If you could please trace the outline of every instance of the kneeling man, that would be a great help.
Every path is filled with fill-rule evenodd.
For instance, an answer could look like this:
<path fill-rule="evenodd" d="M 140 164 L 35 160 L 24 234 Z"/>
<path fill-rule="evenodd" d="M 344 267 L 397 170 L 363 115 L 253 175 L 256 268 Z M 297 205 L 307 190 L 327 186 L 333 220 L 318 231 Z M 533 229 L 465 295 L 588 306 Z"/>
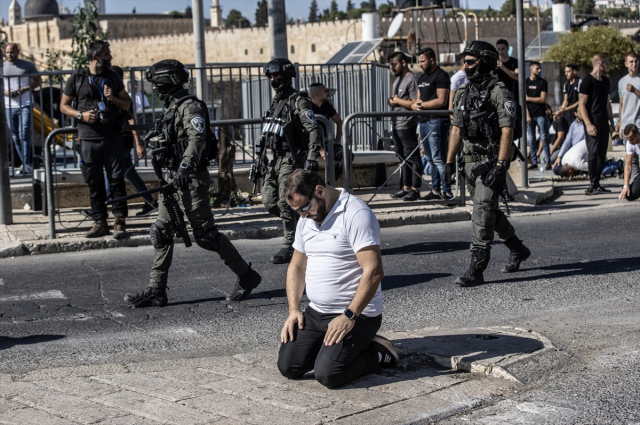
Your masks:
<path fill-rule="evenodd" d="M 286 285 L 289 313 L 281 333 L 281 345 L 278 361 L 279 371 L 288 378 L 297 379 L 313 369 L 317 381 L 329 388 L 336 388 L 375 371 L 381 366 L 392 367 L 399 358 L 388 339 L 375 335 L 381 326 L 383 305 L 380 283 L 384 276 L 380 248 L 380 228 L 376 217 L 365 203 L 345 190 L 330 187 L 315 173 L 305 170 L 297 170 L 287 179 L 284 195 L 289 206 L 300 215 L 296 230 L 293 256 L 288 269 Z M 300 303 L 305 287 L 310 303 L 304 312 L 300 313 Z"/>

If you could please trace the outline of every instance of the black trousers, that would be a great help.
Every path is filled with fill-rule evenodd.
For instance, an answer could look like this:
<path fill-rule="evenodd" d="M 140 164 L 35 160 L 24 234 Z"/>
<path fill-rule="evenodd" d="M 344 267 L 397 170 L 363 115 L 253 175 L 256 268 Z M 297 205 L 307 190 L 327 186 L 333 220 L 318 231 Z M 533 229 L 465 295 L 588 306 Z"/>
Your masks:
<path fill-rule="evenodd" d="M 632 201 L 636 200 L 640 198 L 640 176 L 638 176 L 630 185 L 630 193 L 626 198 L 627 200 Z"/>
<path fill-rule="evenodd" d="M 393 129 L 392 136 L 395 151 L 401 158 L 406 159 L 406 163 L 402 168 L 402 182 L 403 186 L 420 188 L 422 184 L 421 176 L 423 168 L 418 148 L 411 154 L 418 144 L 418 136 L 416 132 L 417 126 L 414 126 L 409 129 Z M 412 170 L 418 173 L 412 172 Z"/>
<path fill-rule="evenodd" d="M 329 388 L 334 388 L 342 386 L 356 379 L 376 371 L 379 367 L 378 353 L 370 344 L 381 325 L 382 315 L 371 317 L 362 316 L 358 318 L 352 330 L 345 337 L 341 343 L 328 347 L 323 342 L 329 323 L 339 314 L 322 314 L 308 306 L 304 312 L 304 329 L 294 328 L 294 339 L 285 344 L 281 344 L 278 361 L 278 367 L 282 375 L 290 379 L 296 379 L 301 377 L 309 371 L 314 370 L 315 379 L 323 385 Z"/>
<path fill-rule="evenodd" d="M 107 197 L 105 186 L 103 167 L 106 172 L 111 189 L 112 199 L 126 196 L 124 160 L 124 148 L 121 135 L 118 133 L 111 137 L 100 140 L 81 140 L 81 150 L 80 155 L 82 160 L 81 167 L 84 180 L 89 185 L 91 207 L 93 212 L 92 220 L 102 220 L 108 217 L 107 208 L 105 204 Z M 113 215 L 117 217 L 127 217 L 128 213 L 127 203 L 124 201 L 113 204 L 112 209 Z"/>
<path fill-rule="evenodd" d="M 590 136 L 587 131 L 585 126 L 585 140 L 588 152 L 588 172 L 592 188 L 596 188 L 599 186 L 599 182 L 606 158 L 606 154 L 609 140 L 609 128 L 608 124 L 594 124 L 597 131 L 597 136 Z"/>

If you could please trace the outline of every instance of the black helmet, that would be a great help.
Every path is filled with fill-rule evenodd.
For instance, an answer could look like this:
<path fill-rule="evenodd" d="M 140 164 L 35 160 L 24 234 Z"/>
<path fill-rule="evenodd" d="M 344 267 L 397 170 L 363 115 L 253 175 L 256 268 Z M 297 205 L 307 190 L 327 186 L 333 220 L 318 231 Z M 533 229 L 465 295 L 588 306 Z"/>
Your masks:
<path fill-rule="evenodd" d="M 294 65 L 286 58 L 278 58 L 272 60 L 265 65 L 263 69 L 264 74 L 268 77 L 272 75 L 280 76 L 279 78 L 275 78 L 271 82 L 272 87 L 277 91 L 282 90 L 285 86 L 289 85 L 294 77 L 296 77 L 296 70 Z"/>
<path fill-rule="evenodd" d="M 476 82 L 481 81 L 490 75 L 490 72 L 496 69 L 499 56 L 496 48 L 490 43 L 483 41 L 469 41 L 466 45 L 462 53 L 464 55 L 471 55 L 476 57 L 481 61 L 475 68 L 475 72 L 472 76 L 466 75 L 470 80 Z"/>
<path fill-rule="evenodd" d="M 189 82 L 190 73 L 181 62 L 171 59 L 166 59 L 152 65 L 149 69 L 145 71 L 145 80 L 155 85 L 158 89 L 159 93 L 166 94 L 176 91 L 181 88 L 184 88 L 185 84 Z"/>

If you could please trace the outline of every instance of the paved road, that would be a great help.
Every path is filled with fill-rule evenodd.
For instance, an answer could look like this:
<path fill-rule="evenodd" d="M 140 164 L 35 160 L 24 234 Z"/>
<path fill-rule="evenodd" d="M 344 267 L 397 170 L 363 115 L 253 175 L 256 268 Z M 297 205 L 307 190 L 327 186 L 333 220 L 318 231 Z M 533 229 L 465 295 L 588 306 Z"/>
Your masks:
<path fill-rule="evenodd" d="M 567 355 L 564 362 L 541 360 L 523 367 L 518 376 L 532 390 L 465 418 L 483 417 L 485 423 L 530 423 L 543 412 L 555 423 L 572 423 L 562 418 L 577 418 L 585 412 L 596 412 L 577 423 L 626 423 L 639 422 L 638 376 L 626 372 L 637 367 L 640 348 L 640 242 L 637 237 L 639 206 L 524 217 L 512 219 L 519 235 L 532 250 L 534 255 L 518 275 L 504 275 L 498 271 L 509 255 L 505 247 L 496 243 L 484 287 L 462 289 L 451 283 L 468 265 L 470 222 L 382 229 L 385 276 L 383 283 L 385 310 L 383 330 L 401 330 L 429 326 L 450 328 L 486 326 L 515 326 L 532 329 L 547 336 Z M 286 267 L 270 265 L 269 258 L 279 247 L 279 239 L 235 241 L 237 247 L 264 277 L 264 282 L 248 302 L 228 304 L 223 295 L 233 284 L 234 278 L 216 256 L 197 248 L 178 248 L 170 278 L 170 305 L 163 309 L 130 309 L 121 301 L 125 292 L 144 289 L 153 253 L 149 247 L 19 258 L 0 261 L 0 372 L 16 372 L 37 368 L 231 354 L 277 348 L 278 333 L 286 314 L 284 283 Z M 565 402 L 561 409 L 557 407 L 558 400 Z"/>

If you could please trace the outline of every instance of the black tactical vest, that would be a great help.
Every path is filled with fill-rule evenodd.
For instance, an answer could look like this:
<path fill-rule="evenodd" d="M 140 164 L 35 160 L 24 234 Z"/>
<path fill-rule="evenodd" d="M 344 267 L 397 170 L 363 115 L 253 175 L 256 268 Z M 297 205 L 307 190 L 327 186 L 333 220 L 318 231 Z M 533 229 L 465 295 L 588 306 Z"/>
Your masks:
<path fill-rule="evenodd" d="M 490 138 L 500 137 L 501 131 L 498 123 L 497 108 L 491 102 L 489 98 L 493 88 L 498 81 L 496 78 L 492 78 L 479 85 L 469 83 L 466 88 L 462 96 L 463 105 L 462 110 L 462 121 L 460 129 L 460 135 L 465 138 L 471 141 L 486 140 Z M 484 125 L 486 123 L 490 124 L 488 128 Z"/>

